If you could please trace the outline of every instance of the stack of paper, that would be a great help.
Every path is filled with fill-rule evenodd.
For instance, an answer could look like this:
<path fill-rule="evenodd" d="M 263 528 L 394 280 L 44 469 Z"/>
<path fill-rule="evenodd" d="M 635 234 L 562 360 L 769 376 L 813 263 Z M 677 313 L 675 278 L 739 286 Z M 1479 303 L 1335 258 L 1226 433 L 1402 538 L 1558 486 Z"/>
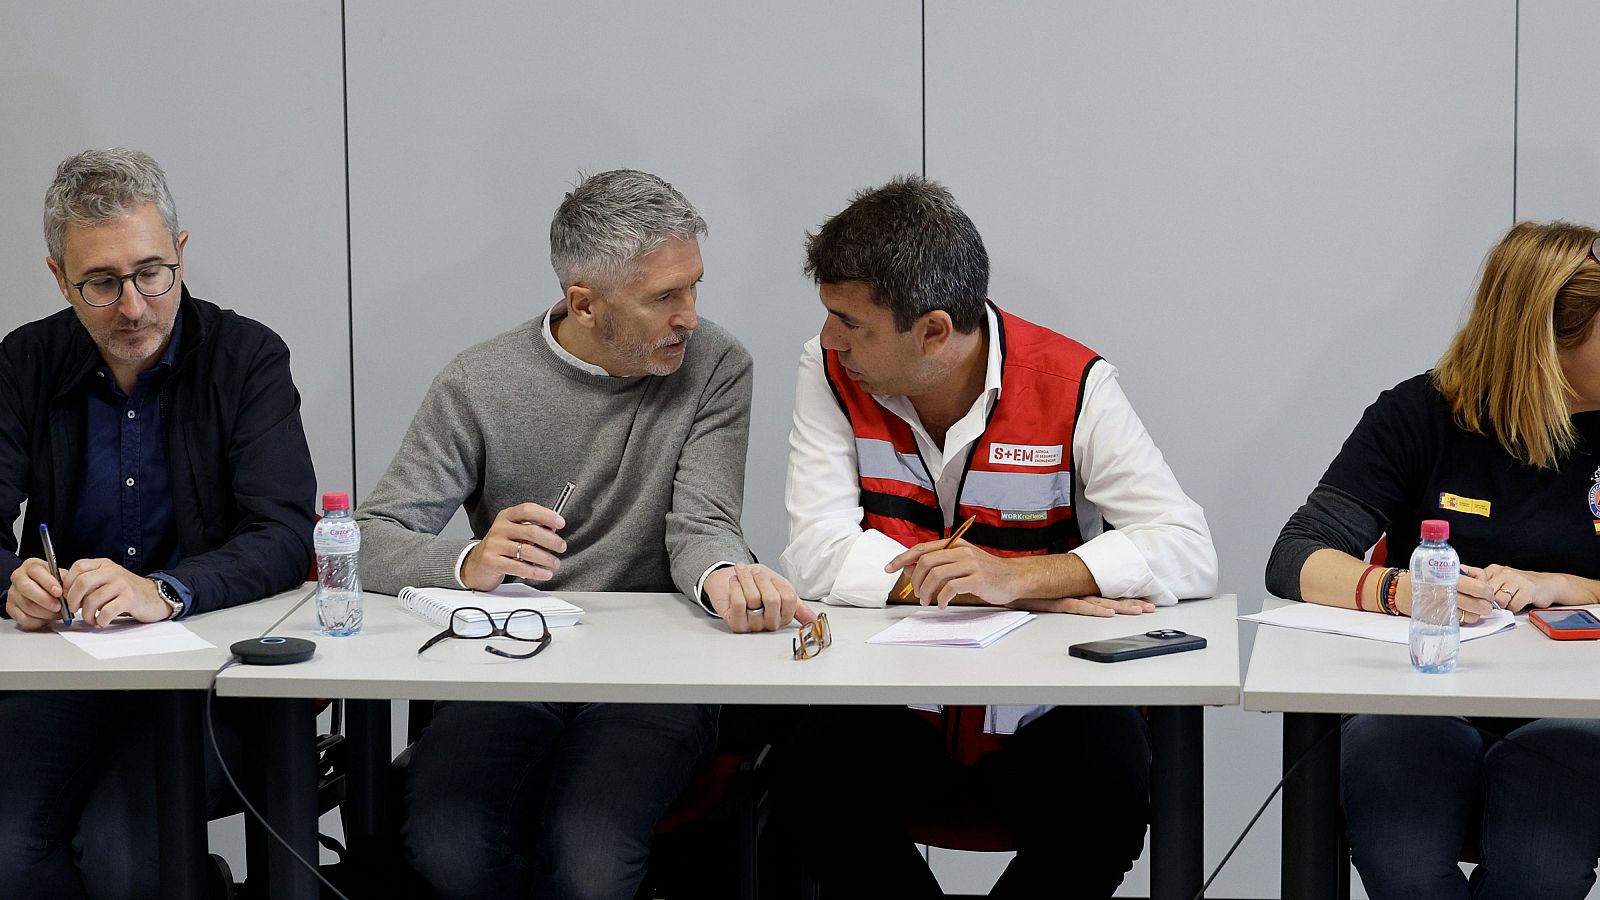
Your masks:
<path fill-rule="evenodd" d="M 200 637 L 181 623 L 169 621 L 143 624 L 115 624 L 102 628 L 90 628 L 82 625 L 58 632 L 67 640 L 98 659 L 110 659 L 212 648 L 216 646 Z"/>
<path fill-rule="evenodd" d="M 984 648 L 1031 620 L 1034 614 L 1024 611 L 989 609 L 946 609 L 920 612 L 904 618 L 868 639 L 867 643 Z"/>
<path fill-rule="evenodd" d="M 1251 615 L 1240 615 L 1239 620 L 1351 636 L 1400 644 L 1409 643 L 1409 618 L 1384 615 L 1305 602 L 1293 604 Z M 1488 636 L 1515 626 L 1515 617 L 1509 610 L 1497 609 L 1473 624 L 1460 626 L 1460 640 L 1466 641 Z"/>

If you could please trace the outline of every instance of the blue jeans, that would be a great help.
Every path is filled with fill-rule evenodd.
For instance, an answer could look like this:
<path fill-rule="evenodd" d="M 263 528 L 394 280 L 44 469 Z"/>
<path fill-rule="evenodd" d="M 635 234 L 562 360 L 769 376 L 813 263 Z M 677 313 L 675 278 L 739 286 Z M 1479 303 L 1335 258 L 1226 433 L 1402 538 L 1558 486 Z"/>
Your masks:
<path fill-rule="evenodd" d="M 1342 726 L 1341 789 L 1354 863 L 1371 898 L 1479 900 L 1584 898 L 1594 883 L 1600 839 L 1600 721 L 1540 719 L 1510 729 L 1505 741 L 1486 736 L 1459 718 L 1355 715 Z M 1469 881 L 1457 866 L 1463 844 L 1471 833 L 1478 835 L 1480 862 Z M 1497 734 L 1500 723 L 1481 723 Z"/>
<path fill-rule="evenodd" d="M 441 702 L 415 747 L 408 770 L 402 838 L 410 865 L 444 898 L 632 898 L 646 871 L 655 824 L 714 752 L 718 714 L 717 706 L 492 702 Z"/>
<path fill-rule="evenodd" d="M 87 898 L 161 898 L 155 813 L 157 780 L 170 775 L 158 751 L 162 736 L 152 727 L 147 695 L 130 692 L 39 692 L 0 693 L 0 759 L 7 760 L 8 772 L 0 781 L 0 896 L 12 900 L 81 900 Z M 230 794 L 207 742 L 206 757 L 207 799 L 213 812 Z M 237 732 L 218 716 L 218 738 L 233 768 L 237 769 L 238 748 Z"/>

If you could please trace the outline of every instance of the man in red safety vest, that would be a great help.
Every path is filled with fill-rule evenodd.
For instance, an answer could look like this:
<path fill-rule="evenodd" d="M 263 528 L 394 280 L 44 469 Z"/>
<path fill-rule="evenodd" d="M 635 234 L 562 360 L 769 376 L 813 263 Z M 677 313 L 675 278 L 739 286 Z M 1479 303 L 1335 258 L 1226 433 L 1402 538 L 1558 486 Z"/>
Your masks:
<path fill-rule="evenodd" d="M 816 281 L 827 316 L 820 335 L 804 346 L 799 367 L 786 492 L 790 532 L 781 563 L 802 596 L 859 607 L 889 603 L 964 604 L 1100 616 L 1141 613 L 1215 592 L 1217 559 L 1203 511 L 1182 489 L 1118 385 L 1114 368 L 1088 347 L 988 302 L 988 256 L 976 228 L 944 186 L 907 175 L 861 193 L 808 240 L 806 270 Z M 1012 832 L 1019 852 L 995 887 L 994 896 L 1110 896 L 1141 852 L 1148 818 L 1149 744 L 1144 720 L 1134 708 L 1001 708 L 932 717 L 892 706 L 812 710 L 786 758 L 804 761 L 810 784 L 827 784 L 826 800 L 796 795 L 785 807 L 815 848 L 806 863 L 831 896 L 941 896 L 936 881 L 909 838 L 906 821 L 956 810 L 998 821 Z M 961 720 L 1010 738 L 958 740 Z M 970 520 L 961 540 L 946 546 L 952 533 Z"/>

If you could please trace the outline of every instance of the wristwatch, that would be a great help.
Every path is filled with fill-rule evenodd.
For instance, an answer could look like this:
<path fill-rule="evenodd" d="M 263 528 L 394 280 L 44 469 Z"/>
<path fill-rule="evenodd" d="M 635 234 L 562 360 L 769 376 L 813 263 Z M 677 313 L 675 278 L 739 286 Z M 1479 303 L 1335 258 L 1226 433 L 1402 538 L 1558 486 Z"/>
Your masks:
<path fill-rule="evenodd" d="M 163 579 L 154 577 L 148 578 L 154 583 L 161 599 L 167 604 L 169 609 L 168 620 L 177 618 L 184 611 L 184 604 L 170 584 Z"/>

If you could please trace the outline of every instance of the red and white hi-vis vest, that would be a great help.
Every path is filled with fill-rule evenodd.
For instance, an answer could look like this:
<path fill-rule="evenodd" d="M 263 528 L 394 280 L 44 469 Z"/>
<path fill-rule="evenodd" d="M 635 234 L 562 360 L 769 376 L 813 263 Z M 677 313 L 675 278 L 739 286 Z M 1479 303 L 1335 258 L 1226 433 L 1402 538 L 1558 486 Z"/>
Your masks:
<path fill-rule="evenodd" d="M 1089 367 L 1101 357 L 1078 342 L 995 308 L 1002 365 L 1002 388 L 985 429 L 972 448 L 958 491 L 955 523 L 977 517 L 963 539 L 997 555 L 1014 556 L 1067 552 L 1083 543 L 1072 504 L 1073 436 Z M 879 404 L 846 375 L 834 352 L 825 350 L 825 374 L 855 434 L 863 527 L 875 529 L 908 546 L 949 536 L 931 478 L 908 423 Z M 953 757 L 966 766 L 999 747 L 1001 736 L 990 731 L 984 707 L 948 707 L 919 711 L 942 730 Z"/>
<path fill-rule="evenodd" d="M 1017 556 L 1067 552 L 1083 543 L 1073 508 L 1073 437 L 1087 371 L 1100 356 L 1077 342 L 996 308 L 1003 386 L 984 430 L 972 448 L 959 488 L 954 523 L 977 517 L 963 539 L 996 555 Z M 825 371 L 830 385 L 849 419 L 855 436 L 863 528 L 875 529 L 908 546 L 949 536 L 932 480 L 909 425 L 849 379 L 834 352 L 825 350 Z"/>

